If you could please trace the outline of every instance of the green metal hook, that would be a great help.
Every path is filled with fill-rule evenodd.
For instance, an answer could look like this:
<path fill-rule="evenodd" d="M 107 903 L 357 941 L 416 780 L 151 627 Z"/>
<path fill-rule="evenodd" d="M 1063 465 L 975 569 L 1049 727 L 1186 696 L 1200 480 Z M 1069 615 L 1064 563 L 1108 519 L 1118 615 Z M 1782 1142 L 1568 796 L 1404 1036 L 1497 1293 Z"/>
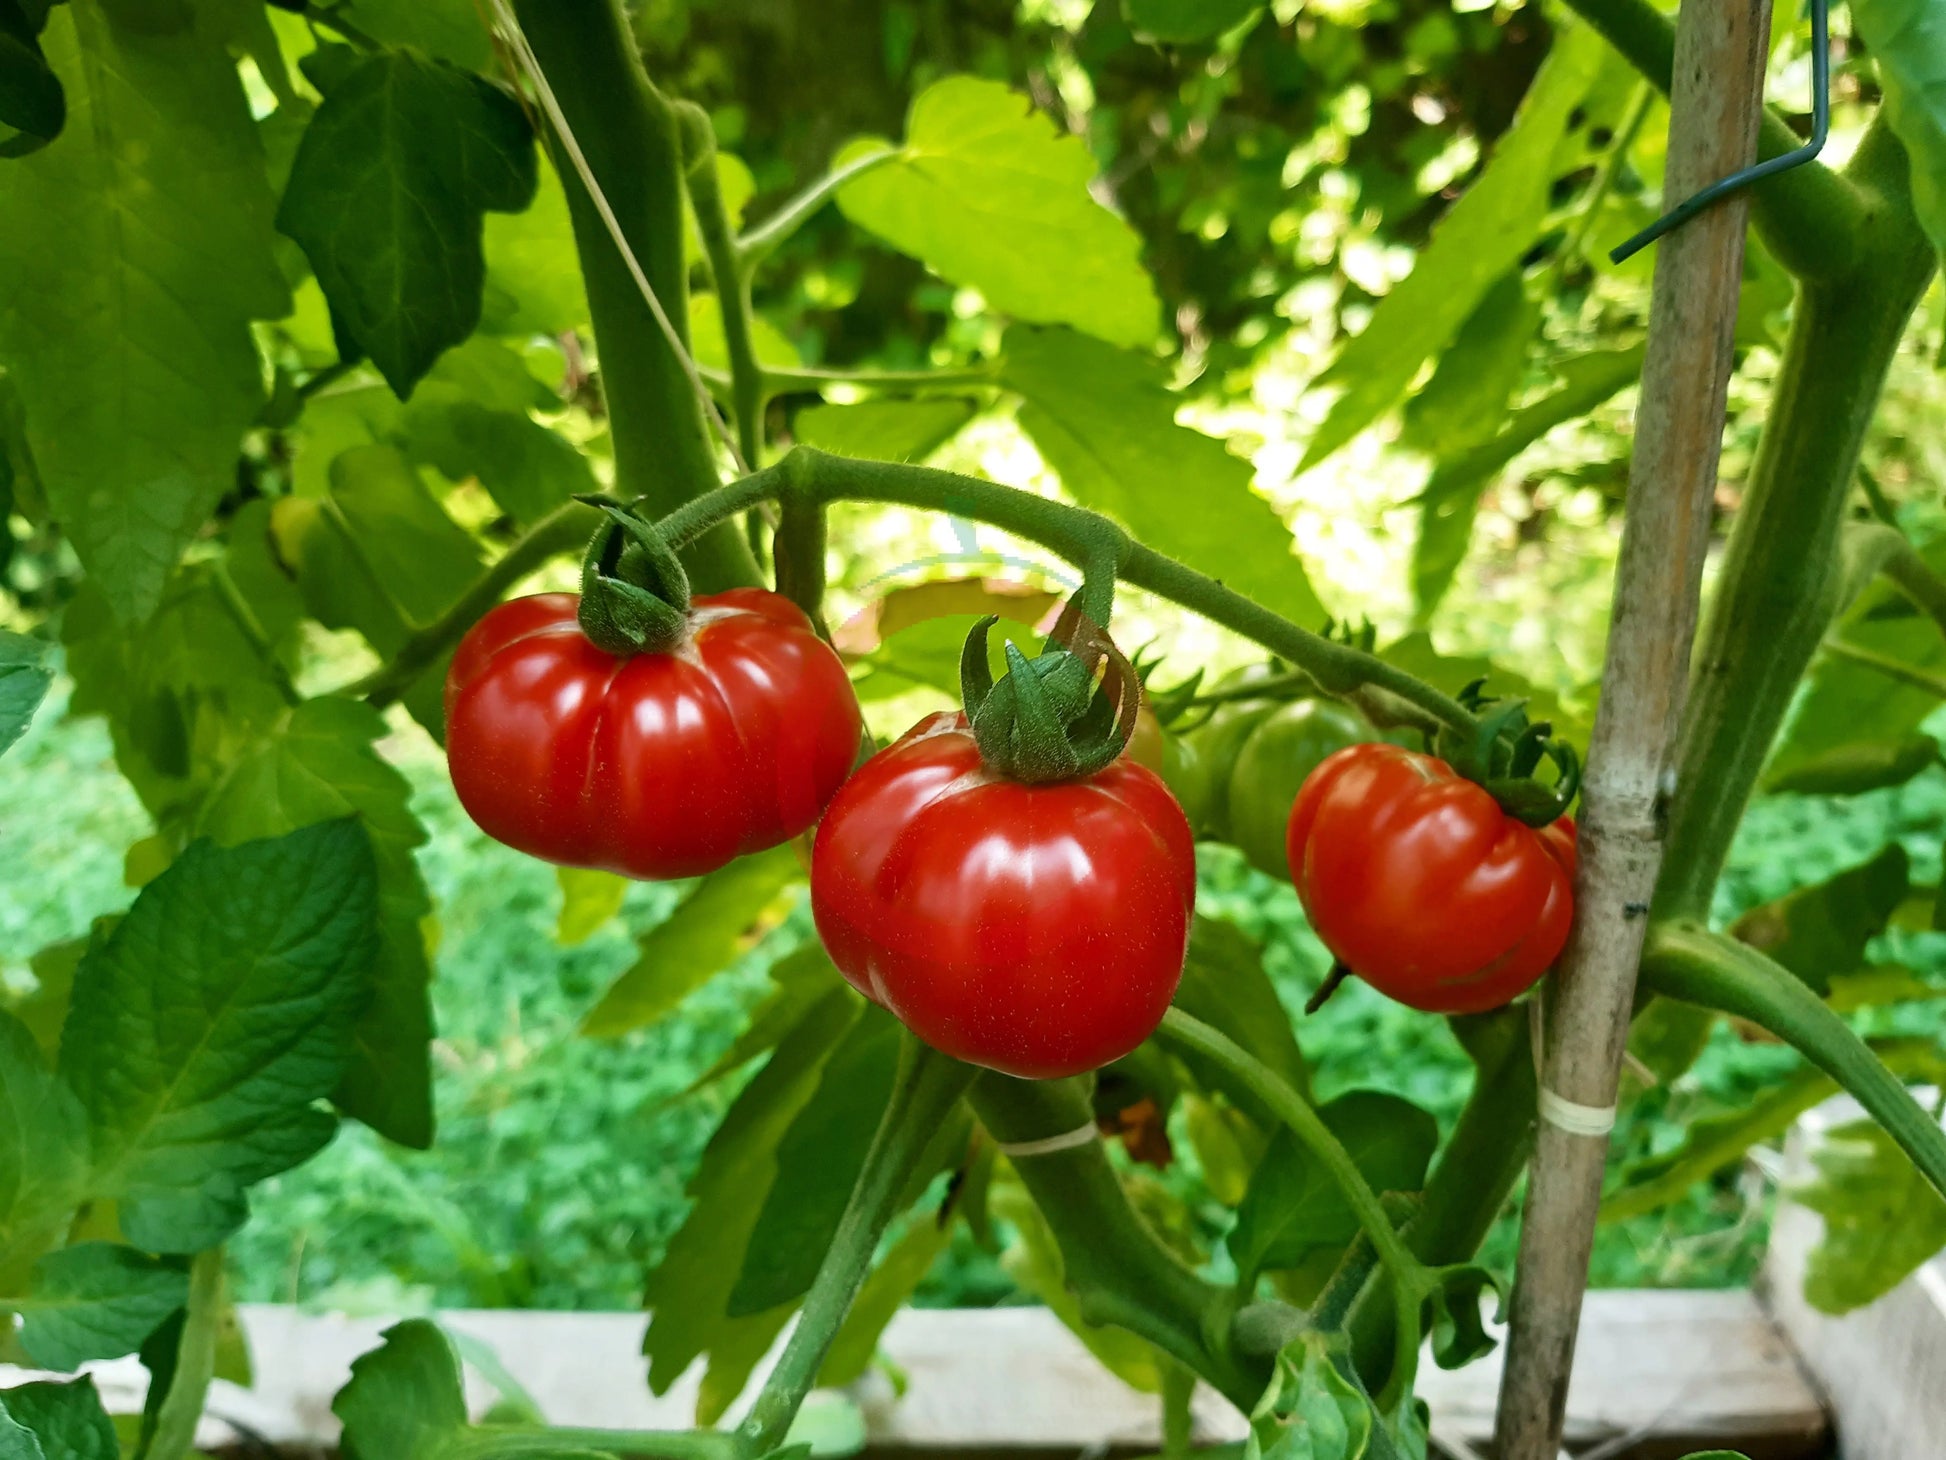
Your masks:
<path fill-rule="evenodd" d="M 1735 173 L 1699 191 L 1609 253 L 1614 263 L 1622 262 L 1715 203 L 1751 185 L 1814 159 L 1828 140 L 1830 115 L 1830 85 L 1829 0 L 1809 0 L 1813 30 L 1813 130 L 1810 138 L 1799 148 Z"/>

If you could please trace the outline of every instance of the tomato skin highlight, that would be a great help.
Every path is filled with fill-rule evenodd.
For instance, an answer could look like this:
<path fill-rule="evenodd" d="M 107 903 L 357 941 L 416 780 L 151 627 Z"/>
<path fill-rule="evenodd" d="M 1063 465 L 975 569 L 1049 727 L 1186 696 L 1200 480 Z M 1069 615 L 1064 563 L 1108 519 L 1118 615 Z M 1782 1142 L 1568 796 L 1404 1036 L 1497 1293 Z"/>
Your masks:
<path fill-rule="evenodd" d="M 986 768 L 962 714 L 930 716 L 860 769 L 835 797 L 821 822 L 813 853 L 812 903 L 826 951 L 856 989 L 887 1008 L 925 1042 L 956 1058 L 1023 1078 L 1046 1079 L 1084 1073 L 1129 1053 L 1152 1032 L 1167 1009 L 1181 976 L 1195 894 L 1194 842 L 1182 810 L 1158 776 L 1125 756 L 1089 778 L 1040 786 L 1011 781 Z"/>
<path fill-rule="evenodd" d="M 1567 817 L 1539 830 L 1508 816 L 1487 792 L 1436 758 L 1383 743 L 1353 746 L 1324 760 L 1305 783 L 1292 808 L 1286 842 L 1294 883 L 1314 929 L 1333 954 L 1379 991 L 1410 1007 L 1434 1013 L 1472 1013 L 1500 1007 L 1533 985 L 1559 957 L 1573 921 L 1572 886 L 1577 858 L 1574 823 Z"/>
<path fill-rule="evenodd" d="M 578 595 L 557 593 L 515 599 L 488 612 L 462 640 L 449 670 L 445 694 L 449 767 L 459 800 L 476 823 L 493 838 L 547 861 L 657 880 L 699 875 L 807 831 L 855 763 L 863 717 L 842 663 L 793 603 L 763 589 L 738 589 L 693 601 L 687 642 L 674 652 L 615 657 L 588 641 L 577 622 Z"/>

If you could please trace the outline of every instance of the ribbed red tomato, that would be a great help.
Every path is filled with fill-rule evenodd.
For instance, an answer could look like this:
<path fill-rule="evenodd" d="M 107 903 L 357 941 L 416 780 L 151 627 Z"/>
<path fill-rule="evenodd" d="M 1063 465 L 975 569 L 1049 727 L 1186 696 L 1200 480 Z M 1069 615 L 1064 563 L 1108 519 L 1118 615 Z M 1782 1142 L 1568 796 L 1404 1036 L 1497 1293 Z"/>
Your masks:
<path fill-rule="evenodd" d="M 1124 756 L 1090 777 L 1062 782 L 1024 785 L 987 768 L 963 715 L 947 712 L 926 719 L 860 769 L 833 800 L 819 828 L 813 855 L 812 900 L 818 931 L 834 962 L 860 992 L 884 1005 L 925 1042 L 956 1058 L 1025 1078 L 1055 1078 L 1092 1070 L 1134 1050 L 1161 1022 L 1181 977 L 1195 892 L 1194 841 L 1183 811 L 1156 775 Z"/>
<path fill-rule="evenodd" d="M 1505 1004 L 1536 982 L 1559 957 L 1571 927 L 1576 847 L 1574 822 L 1566 816 L 1539 830 L 1509 816 L 1487 791 L 1437 758 L 1381 743 L 1356 745 L 1331 755 L 1307 778 L 1293 806 L 1286 841 L 1294 883 L 1314 929 L 1331 953 L 1367 982 L 1400 1003 L 1434 1013 L 1476 1013 Z"/>
<path fill-rule="evenodd" d="M 577 623 L 578 596 L 558 593 L 519 598 L 492 609 L 463 639 L 452 662 L 445 691 L 448 761 L 459 800 L 482 829 L 500 841 L 548 861 L 658 880 L 699 875 L 750 852 L 776 845 L 810 828 L 855 763 L 863 726 L 844 665 L 793 603 L 765 590 L 741 589 L 696 598 L 687 615 L 688 639 L 674 651 L 617 657 L 589 642 Z"/>

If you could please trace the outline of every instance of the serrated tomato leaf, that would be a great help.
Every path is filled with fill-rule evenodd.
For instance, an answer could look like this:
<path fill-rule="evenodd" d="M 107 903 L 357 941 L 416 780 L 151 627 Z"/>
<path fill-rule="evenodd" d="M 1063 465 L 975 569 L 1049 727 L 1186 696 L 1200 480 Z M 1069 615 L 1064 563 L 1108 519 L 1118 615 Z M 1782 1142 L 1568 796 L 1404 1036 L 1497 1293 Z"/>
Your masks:
<path fill-rule="evenodd" d="M 995 309 L 1025 321 L 1066 324 L 1111 343 L 1133 346 L 1149 344 L 1157 332 L 1160 304 L 1139 259 L 1140 238 L 1128 224 L 1100 204 L 1088 190 L 1097 166 L 1083 139 L 1063 133 L 1024 96 L 1000 83 L 969 76 L 948 76 L 925 89 L 911 103 L 904 144 L 894 158 L 841 187 L 837 199 L 846 216 L 953 282 L 978 289 Z M 847 146 L 837 160 L 838 166 L 891 144 L 870 138 Z"/>
<path fill-rule="evenodd" d="M 174 563 L 234 478 L 240 441 L 261 408 L 264 390 L 250 321 L 280 317 L 290 305 L 276 265 L 265 160 L 236 66 L 219 37 L 198 26 L 163 35 L 134 35 L 116 27 L 96 5 L 64 5 L 53 9 L 40 42 L 67 91 L 68 123 L 55 144 L 0 165 L 0 358 L 20 396 L 29 444 L 54 514 L 121 622 L 139 621 L 153 611 Z"/>
<path fill-rule="evenodd" d="M 369 841 L 360 826 L 339 820 L 225 850 L 207 841 L 193 844 L 144 890 L 111 934 L 82 957 L 63 1034 L 59 1071 L 86 1113 L 92 1149 L 92 1190 L 118 1201 L 121 1228 L 131 1243 L 151 1252 L 196 1253 L 221 1241 L 245 1219 L 247 1186 L 312 1156 L 331 1138 L 336 1122 L 315 1104 L 334 1090 L 350 1062 L 352 1022 L 363 1000 L 376 941 L 376 882 Z"/>
<path fill-rule="evenodd" d="M 302 247 L 338 320 L 403 399 L 447 348 L 464 340 L 480 321 L 485 274 L 483 231 L 485 212 L 519 212 L 535 197 L 537 174 L 533 133 L 519 102 L 482 78 L 451 65 L 405 52 L 383 51 L 362 58 L 331 86 L 300 143 L 276 223 Z"/>
<path fill-rule="evenodd" d="M 50 1253 L 35 1264 L 28 1298 L 16 1305 L 24 1320 L 19 1339 L 28 1356 L 40 1367 L 68 1372 L 88 1361 L 118 1358 L 136 1352 L 155 1329 L 188 1301 L 188 1275 L 184 1268 L 117 1244 L 88 1241 Z"/>
<path fill-rule="evenodd" d="M 1251 490 L 1253 467 L 1217 439 L 1176 423 L 1180 398 L 1168 389 L 1162 363 L 1067 330 L 1015 327 L 1005 335 L 1002 381 L 1025 398 L 1019 422 L 1077 502 L 1119 520 L 1141 543 L 1162 544 L 1171 555 L 1301 624 L 1320 625 L 1326 615 L 1294 550 L 1292 536 L 1269 502 Z"/>
<path fill-rule="evenodd" d="M 414 854 L 428 835 L 410 808 L 411 786 L 373 747 L 387 731 L 382 714 L 357 701 L 331 697 L 310 700 L 288 711 L 256 741 L 239 751 L 226 777 L 201 806 L 194 828 L 225 846 L 356 816 L 355 833 L 368 840 L 377 876 L 377 942 L 375 952 L 356 972 L 360 994 L 348 1065 L 331 1093 L 340 1108 L 396 1142 L 419 1149 L 429 1145 L 433 1134 L 429 1048 L 432 1030 L 428 990 L 431 975 L 423 925 L 433 906 Z"/>
<path fill-rule="evenodd" d="M 34 1448 L 28 1449 L 17 1436 L 10 1440 L 4 1424 L 0 1424 L 0 1457 L 10 1460 L 120 1460 L 120 1447 L 114 1426 L 102 1405 L 92 1376 L 64 1383 L 42 1382 L 19 1385 L 0 1391 L 0 1416 L 33 1438 Z"/>

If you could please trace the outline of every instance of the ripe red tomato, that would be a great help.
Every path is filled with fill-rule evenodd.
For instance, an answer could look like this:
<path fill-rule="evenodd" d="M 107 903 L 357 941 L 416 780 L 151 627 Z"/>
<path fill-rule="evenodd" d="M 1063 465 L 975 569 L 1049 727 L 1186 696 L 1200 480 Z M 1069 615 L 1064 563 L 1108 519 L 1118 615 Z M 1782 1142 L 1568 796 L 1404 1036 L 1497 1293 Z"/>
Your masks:
<path fill-rule="evenodd" d="M 926 1043 L 959 1059 L 1025 1078 L 1056 1078 L 1095 1069 L 1134 1050 L 1160 1023 L 1181 977 L 1195 892 L 1194 843 L 1183 811 L 1157 776 L 1125 756 L 1083 780 L 1032 785 L 1007 779 L 986 767 L 963 715 L 931 715 L 860 769 L 833 800 L 820 826 L 813 853 L 812 900 L 818 931 L 834 962 L 858 991 L 884 1005 Z"/>
<path fill-rule="evenodd" d="M 1408 1006 L 1435 1013 L 1479 1012 L 1505 1004 L 1536 982 L 1557 959 L 1570 931 L 1576 850 L 1574 822 L 1565 817 L 1539 830 L 1508 816 L 1489 793 L 1434 757 L 1381 743 L 1352 746 L 1325 759 L 1305 782 L 1292 809 L 1286 842 L 1295 885 L 1314 929 L 1333 954 L 1379 991 Z"/>
<path fill-rule="evenodd" d="M 793 603 L 765 590 L 739 589 L 696 598 L 688 614 L 689 640 L 674 652 L 615 657 L 588 641 L 577 623 L 578 596 L 555 593 L 516 599 L 490 610 L 459 644 L 445 691 L 448 761 L 459 800 L 482 829 L 500 841 L 548 861 L 658 880 L 699 875 L 810 828 L 855 763 L 863 723 L 844 665 Z"/>

